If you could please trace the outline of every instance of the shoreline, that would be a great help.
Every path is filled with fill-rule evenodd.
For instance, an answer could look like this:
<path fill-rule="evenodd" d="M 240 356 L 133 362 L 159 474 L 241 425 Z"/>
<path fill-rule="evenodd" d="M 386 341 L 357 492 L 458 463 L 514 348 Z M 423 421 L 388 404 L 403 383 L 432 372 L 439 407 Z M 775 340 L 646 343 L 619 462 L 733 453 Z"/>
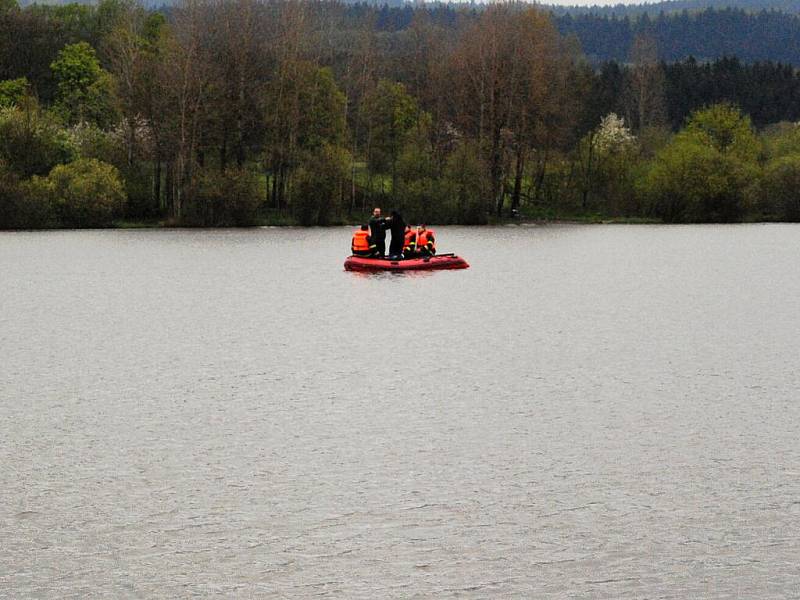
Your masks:
<path fill-rule="evenodd" d="M 437 227 L 457 226 L 482 228 L 487 227 L 514 226 L 581 225 L 723 225 L 791 223 L 790 221 L 762 220 L 750 220 L 731 222 L 668 223 L 658 219 L 634 217 L 607 217 L 596 215 L 587 215 L 548 219 L 526 218 L 514 218 L 492 219 L 484 224 L 439 224 L 434 222 L 430 224 Z M 0 232 L 27 231 L 90 230 L 177 229 L 220 229 L 289 228 L 311 228 L 300 224 L 291 219 L 283 218 L 281 219 L 264 219 L 250 226 L 235 226 L 215 227 L 174 224 L 166 220 L 141 220 L 137 221 L 123 220 L 115 221 L 107 227 L 61 227 L 0 229 Z M 359 220 L 344 220 L 321 226 L 317 225 L 312 227 L 356 227 L 363 223 Z"/>
<path fill-rule="evenodd" d="M 175 224 L 164 221 L 117 221 L 105 227 L 57 227 L 0 229 L 0 232 L 25 231 L 94 230 L 112 230 L 165 229 L 183 230 L 202 229 L 217 229 L 221 230 L 232 229 L 279 228 L 318 228 L 357 227 L 363 223 L 361 221 L 339 222 L 323 225 L 306 226 L 284 220 L 280 222 L 264 221 L 248 226 L 200 226 Z M 446 224 L 430 223 L 433 227 L 470 227 L 481 228 L 513 226 L 588 225 L 643 225 L 666 224 L 658 220 L 609 218 L 605 219 L 574 219 L 513 219 L 493 220 L 484 224 L 466 224 L 450 223 Z"/>

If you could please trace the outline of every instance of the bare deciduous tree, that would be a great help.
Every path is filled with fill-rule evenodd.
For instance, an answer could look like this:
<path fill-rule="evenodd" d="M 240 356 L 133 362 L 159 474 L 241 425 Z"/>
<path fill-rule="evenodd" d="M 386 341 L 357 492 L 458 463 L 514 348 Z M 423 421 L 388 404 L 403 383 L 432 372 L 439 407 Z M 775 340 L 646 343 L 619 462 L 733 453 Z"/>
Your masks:
<path fill-rule="evenodd" d="M 637 132 L 649 127 L 663 126 L 666 122 L 666 113 L 664 91 L 665 81 L 663 69 L 658 59 L 658 50 L 656 42 L 652 36 L 640 35 L 634 39 L 630 53 L 631 68 L 626 82 L 625 103 L 627 121 Z"/>

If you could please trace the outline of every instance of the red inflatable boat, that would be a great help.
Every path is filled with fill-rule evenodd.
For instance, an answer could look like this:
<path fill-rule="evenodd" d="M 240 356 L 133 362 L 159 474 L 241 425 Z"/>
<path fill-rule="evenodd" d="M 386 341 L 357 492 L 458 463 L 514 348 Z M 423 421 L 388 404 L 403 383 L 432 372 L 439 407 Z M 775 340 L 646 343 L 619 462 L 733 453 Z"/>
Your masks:
<path fill-rule="evenodd" d="M 431 257 L 396 260 L 391 260 L 387 258 L 368 258 L 349 256 L 345 261 L 344 266 L 345 270 L 354 271 L 378 271 L 382 270 L 390 271 L 426 270 L 461 269 L 469 268 L 469 264 L 462 258 L 453 254 L 443 254 Z"/>

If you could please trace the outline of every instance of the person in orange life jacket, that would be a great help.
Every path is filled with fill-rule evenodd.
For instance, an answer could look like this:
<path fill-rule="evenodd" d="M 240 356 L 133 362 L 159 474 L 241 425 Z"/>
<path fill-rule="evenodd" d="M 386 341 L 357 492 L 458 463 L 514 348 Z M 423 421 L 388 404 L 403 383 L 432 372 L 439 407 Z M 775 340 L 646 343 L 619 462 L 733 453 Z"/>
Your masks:
<path fill-rule="evenodd" d="M 423 224 L 418 227 L 417 236 L 417 250 L 420 255 L 425 256 L 432 256 L 436 254 L 435 237 L 434 231 L 426 228 L 427 227 Z"/>
<path fill-rule="evenodd" d="M 362 225 L 358 231 L 354 232 L 351 244 L 351 251 L 354 256 L 367 257 L 372 257 L 377 255 L 377 251 L 376 246 L 369 234 L 369 229 L 368 225 Z"/>
<path fill-rule="evenodd" d="M 417 252 L 416 248 L 417 236 L 416 230 L 411 228 L 408 224 L 405 229 L 403 252 L 403 256 L 406 258 L 410 258 L 415 256 Z"/>

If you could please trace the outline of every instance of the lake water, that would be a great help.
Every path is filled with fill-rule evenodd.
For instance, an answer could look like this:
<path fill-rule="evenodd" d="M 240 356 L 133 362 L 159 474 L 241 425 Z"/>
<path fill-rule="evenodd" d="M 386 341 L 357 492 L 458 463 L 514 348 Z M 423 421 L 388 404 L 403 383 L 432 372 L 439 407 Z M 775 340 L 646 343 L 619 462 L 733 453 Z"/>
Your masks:
<path fill-rule="evenodd" d="M 342 271 L 351 229 L 303 229 L 4 232 L 0 240 L 0 598 L 164 598 L 217 596 L 307 598 L 800 598 L 800 225 L 732 226 L 566 226 L 438 229 L 440 251 L 458 251 L 473 265 L 468 271 L 364 275 Z"/>

